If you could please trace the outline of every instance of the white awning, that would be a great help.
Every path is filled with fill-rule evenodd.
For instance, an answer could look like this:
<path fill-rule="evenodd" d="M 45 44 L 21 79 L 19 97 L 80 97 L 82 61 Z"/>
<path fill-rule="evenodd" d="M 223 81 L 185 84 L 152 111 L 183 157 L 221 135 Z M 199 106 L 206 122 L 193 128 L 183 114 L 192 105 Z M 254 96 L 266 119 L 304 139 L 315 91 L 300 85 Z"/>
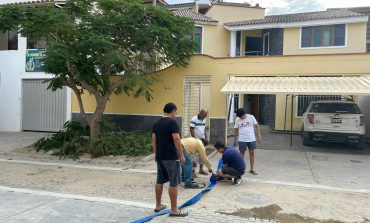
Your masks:
<path fill-rule="evenodd" d="M 370 76 L 348 76 L 340 77 L 336 76 L 332 77 L 327 76 L 323 77 L 312 76 L 308 77 L 300 77 L 295 76 L 291 77 L 232 77 L 221 90 L 222 93 L 247 94 L 285 94 L 308 95 L 370 95 Z"/>

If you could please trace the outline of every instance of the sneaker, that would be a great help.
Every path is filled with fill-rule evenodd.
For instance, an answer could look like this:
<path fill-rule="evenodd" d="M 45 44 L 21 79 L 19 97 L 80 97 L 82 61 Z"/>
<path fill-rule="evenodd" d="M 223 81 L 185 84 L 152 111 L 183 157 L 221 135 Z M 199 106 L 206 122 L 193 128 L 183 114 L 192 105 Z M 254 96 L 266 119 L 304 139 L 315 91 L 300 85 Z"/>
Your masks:
<path fill-rule="evenodd" d="M 237 185 L 241 184 L 242 180 L 243 182 L 243 177 L 236 177 L 238 178 L 234 178 L 234 183 L 232 184 Z"/>

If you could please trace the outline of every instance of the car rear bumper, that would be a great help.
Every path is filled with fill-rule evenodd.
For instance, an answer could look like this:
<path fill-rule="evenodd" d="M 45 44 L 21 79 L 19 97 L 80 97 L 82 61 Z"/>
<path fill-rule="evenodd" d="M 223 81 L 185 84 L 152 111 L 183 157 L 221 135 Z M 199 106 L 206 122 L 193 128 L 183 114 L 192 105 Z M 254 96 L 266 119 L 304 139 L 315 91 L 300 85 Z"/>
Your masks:
<path fill-rule="evenodd" d="M 365 135 L 353 133 L 340 133 L 322 132 L 306 132 L 312 140 L 317 141 L 339 142 L 349 142 L 356 143 L 361 141 L 364 140 L 365 136 Z"/>

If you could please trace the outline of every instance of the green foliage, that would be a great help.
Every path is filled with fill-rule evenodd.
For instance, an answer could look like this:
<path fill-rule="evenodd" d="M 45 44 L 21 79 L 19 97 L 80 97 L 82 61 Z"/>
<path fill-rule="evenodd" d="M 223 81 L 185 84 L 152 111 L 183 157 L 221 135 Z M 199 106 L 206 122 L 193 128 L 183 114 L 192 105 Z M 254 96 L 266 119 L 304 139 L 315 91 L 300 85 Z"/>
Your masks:
<path fill-rule="evenodd" d="M 152 152 L 151 145 L 151 138 L 149 133 L 137 132 L 110 132 L 108 133 L 104 133 L 98 138 L 92 140 L 87 147 L 87 152 L 91 154 L 93 158 L 94 157 L 98 157 L 108 155 L 126 155 L 130 156 L 147 155 Z"/>
<path fill-rule="evenodd" d="M 46 152 L 50 150 L 60 149 L 64 147 L 66 143 L 72 142 L 76 140 L 76 138 L 78 138 L 82 136 L 87 136 L 89 133 L 89 129 L 86 127 L 80 126 L 82 125 L 78 122 L 71 122 L 69 121 L 64 124 L 64 130 L 62 130 L 53 135 L 49 138 L 42 138 L 35 143 L 36 149 L 38 151 L 42 150 Z"/>
<path fill-rule="evenodd" d="M 58 155 L 62 158 L 69 157 L 73 159 L 76 159 L 84 153 L 92 154 L 90 155 L 95 158 L 108 155 L 126 155 L 130 156 L 147 155 L 152 152 L 151 145 L 151 138 L 149 133 L 137 132 L 122 132 L 116 131 L 117 127 L 108 119 L 104 118 L 101 123 L 101 128 L 103 132 L 100 137 L 91 140 L 87 137 L 89 132 L 88 127 L 84 127 L 78 122 L 66 122 L 64 126 L 65 130 L 60 131 L 48 138 L 43 138 L 37 141 L 35 145 L 38 152 L 42 150 L 45 152 L 52 150 L 54 155 Z"/>
<path fill-rule="evenodd" d="M 142 4 L 142 0 L 66 0 L 65 6 L 58 8 L 49 3 L 30 4 L 26 6 L 12 5 L 7 5 L 0 7 L 0 30 L 18 30 L 22 36 L 47 40 L 48 44 L 43 62 L 45 71 L 54 75 L 50 81 L 48 88 L 54 91 L 65 86 L 70 87 L 76 94 L 82 116 L 91 129 L 90 136 L 94 138 L 99 136 L 100 132 L 96 120 L 100 120 L 108 100 L 113 93 L 117 95 L 124 93 L 136 97 L 143 96 L 149 101 L 153 99 L 151 85 L 158 81 L 156 76 L 152 73 L 165 65 L 172 64 L 186 66 L 193 53 L 194 43 L 186 37 L 193 32 L 194 24 L 192 20 L 188 18 L 176 16 L 170 11 L 155 6 Z M 87 115 L 83 106 L 82 95 L 86 93 L 92 95 L 97 103 L 95 111 L 91 116 Z M 58 145 L 47 145 L 53 147 Z"/>
<path fill-rule="evenodd" d="M 143 95 L 150 101 L 152 91 L 149 86 L 153 84 L 156 80 L 153 75 L 146 75 L 148 71 L 166 64 L 178 64 L 185 67 L 193 53 L 194 42 L 186 38 L 194 30 L 194 24 L 190 19 L 176 16 L 170 11 L 155 6 L 142 4 L 142 0 L 67 0 L 65 5 L 61 8 L 56 8 L 51 4 L 38 4 L 27 6 L 6 5 L 0 8 L 0 30 L 18 29 L 22 36 L 44 38 L 49 42 L 46 51 L 46 57 L 44 61 L 46 72 L 54 74 L 54 78 L 50 83 L 50 89 L 55 90 L 63 86 L 76 87 L 83 93 L 85 91 L 102 96 L 110 92 L 117 94 L 125 93 L 137 97 Z M 124 81 L 117 87 L 112 89 L 111 77 L 123 73 L 124 71 Z"/>

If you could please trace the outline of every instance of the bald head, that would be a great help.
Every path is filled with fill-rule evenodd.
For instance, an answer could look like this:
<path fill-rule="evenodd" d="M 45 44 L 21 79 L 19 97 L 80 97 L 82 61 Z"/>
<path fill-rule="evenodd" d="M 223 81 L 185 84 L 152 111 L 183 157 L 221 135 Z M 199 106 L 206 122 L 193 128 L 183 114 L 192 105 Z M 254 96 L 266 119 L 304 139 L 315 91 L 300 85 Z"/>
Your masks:
<path fill-rule="evenodd" d="M 198 115 L 200 119 L 205 119 L 206 118 L 208 114 L 208 110 L 204 108 L 202 109 L 201 109 Z"/>

